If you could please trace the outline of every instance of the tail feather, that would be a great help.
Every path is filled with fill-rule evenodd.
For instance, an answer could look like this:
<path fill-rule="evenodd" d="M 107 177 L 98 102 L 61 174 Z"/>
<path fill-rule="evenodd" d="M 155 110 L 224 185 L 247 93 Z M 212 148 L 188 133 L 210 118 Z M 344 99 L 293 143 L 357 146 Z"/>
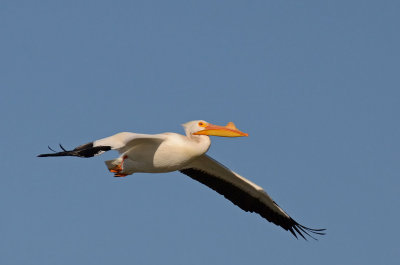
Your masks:
<path fill-rule="evenodd" d="M 39 154 L 38 157 L 47 157 L 68 156 L 72 156 L 89 158 L 103 153 L 112 149 L 111 148 L 110 146 L 93 146 L 93 142 L 82 145 L 80 146 L 79 146 L 72 150 L 66 150 L 60 143 L 60 147 L 63 151 L 59 152 L 55 152 L 52 148 L 49 147 L 50 150 L 54 152 L 55 153 Z"/>

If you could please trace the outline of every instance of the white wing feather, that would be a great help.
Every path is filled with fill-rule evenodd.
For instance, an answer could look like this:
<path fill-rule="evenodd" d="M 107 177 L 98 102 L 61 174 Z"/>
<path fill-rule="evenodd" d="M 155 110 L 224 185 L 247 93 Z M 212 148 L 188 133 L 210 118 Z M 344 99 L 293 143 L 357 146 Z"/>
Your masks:
<path fill-rule="evenodd" d="M 133 145 L 145 142 L 159 142 L 165 139 L 165 134 L 157 134 L 153 135 L 147 134 L 140 134 L 129 132 L 121 132 L 114 135 L 101 139 L 94 141 L 93 144 L 95 146 L 110 146 L 111 149 L 119 151 L 121 153 L 123 153 L 132 147 Z"/>

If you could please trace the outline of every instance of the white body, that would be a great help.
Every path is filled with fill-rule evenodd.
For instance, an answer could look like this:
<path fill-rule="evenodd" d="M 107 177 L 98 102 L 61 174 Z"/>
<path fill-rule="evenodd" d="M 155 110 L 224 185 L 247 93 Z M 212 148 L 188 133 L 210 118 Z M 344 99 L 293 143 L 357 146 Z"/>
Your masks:
<path fill-rule="evenodd" d="M 116 146 L 121 155 L 118 159 L 106 161 L 108 167 L 117 165 L 123 161 L 121 173 L 129 175 L 136 172 L 153 173 L 172 172 L 183 168 L 198 157 L 206 153 L 210 146 L 211 142 L 209 136 L 197 136 L 189 137 L 174 133 L 167 133 L 152 135 L 147 135 L 124 132 L 94 142 L 94 146 L 98 146 L 109 145 Z"/>

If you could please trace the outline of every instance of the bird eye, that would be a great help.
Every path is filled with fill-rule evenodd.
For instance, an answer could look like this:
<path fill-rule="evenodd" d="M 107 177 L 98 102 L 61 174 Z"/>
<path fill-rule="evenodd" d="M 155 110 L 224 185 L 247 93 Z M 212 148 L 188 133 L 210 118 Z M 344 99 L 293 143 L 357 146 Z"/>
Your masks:
<path fill-rule="evenodd" d="M 205 127 L 207 125 L 203 122 L 199 122 L 198 125 L 202 127 Z"/>

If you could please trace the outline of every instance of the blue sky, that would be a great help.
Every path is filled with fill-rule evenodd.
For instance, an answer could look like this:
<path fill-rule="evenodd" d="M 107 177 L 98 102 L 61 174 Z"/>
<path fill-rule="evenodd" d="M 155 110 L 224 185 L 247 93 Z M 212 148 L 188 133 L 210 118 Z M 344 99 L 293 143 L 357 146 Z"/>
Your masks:
<path fill-rule="evenodd" d="M 397 264 L 400 259 L 399 230 L 400 144 L 399 33 L 399 1 L 153 1 L 1 1 L 0 16 L 0 105 L 2 124 L 0 132 L 2 173 L 0 189 L 0 264 L 25 264 L 231 264 Z M 36 155 L 47 151 L 47 145 L 56 147 L 59 142 L 69 148 L 122 131 L 143 133 L 182 132 L 181 123 L 200 118 L 220 125 L 234 120 L 238 128 L 250 134 L 248 138 L 232 139 L 213 138 L 209 155 L 261 186 L 295 219 L 306 226 L 328 228 L 327 234 L 317 242 L 296 240 L 289 233 L 254 214 L 245 213 L 215 192 L 178 173 L 158 174 L 136 174 L 123 179 L 113 178 L 102 162 L 118 155 L 112 152 L 90 159 L 67 158 L 39 159 Z"/>

